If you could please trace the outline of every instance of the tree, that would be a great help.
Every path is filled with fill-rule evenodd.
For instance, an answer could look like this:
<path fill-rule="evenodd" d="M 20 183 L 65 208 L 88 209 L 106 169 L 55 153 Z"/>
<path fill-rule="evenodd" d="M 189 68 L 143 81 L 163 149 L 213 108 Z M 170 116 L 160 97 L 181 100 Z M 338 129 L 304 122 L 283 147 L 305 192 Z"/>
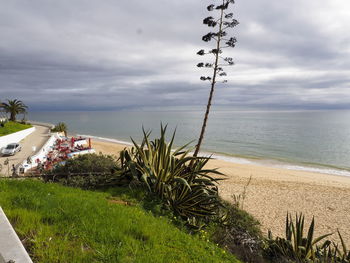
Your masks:
<path fill-rule="evenodd" d="M 5 112 L 10 114 L 10 121 L 16 121 L 16 115 L 23 113 L 26 113 L 28 107 L 20 100 L 15 99 L 13 100 L 7 100 L 7 103 L 2 103 L 1 107 L 5 110 Z"/>
<path fill-rule="evenodd" d="M 219 18 L 215 19 L 213 16 L 206 17 L 202 23 L 214 29 L 214 32 L 210 32 L 202 37 L 203 42 L 210 42 L 212 39 L 215 43 L 215 47 L 210 50 L 206 51 L 202 49 L 197 52 L 198 55 L 203 56 L 209 53 L 215 57 L 212 62 L 206 63 L 202 62 L 197 64 L 197 67 L 203 68 L 208 68 L 212 70 L 212 76 L 202 76 L 199 78 L 203 81 L 210 81 L 210 85 L 211 87 L 205 114 L 198 142 L 195 149 L 194 156 L 198 155 L 204 136 L 213 96 L 214 90 L 219 78 L 227 76 L 226 71 L 225 73 L 223 67 L 235 65 L 231 57 L 223 57 L 222 54 L 223 53 L 222 49 L 235 47 L 236 39 L 235 37 L 227 37 L 226 29 L 230 29 L 238 25 L 238 21 L 232 17 L 234 13 L 228 12 L 230 5 L 234 4 L 234 0 L 220 0 L 222 4 L 216 5 L 212 4 L 207 7 L 208 12 L 217 12 Z M 222 83 L 227 83 L 226 79 L 218 81 Z"/>

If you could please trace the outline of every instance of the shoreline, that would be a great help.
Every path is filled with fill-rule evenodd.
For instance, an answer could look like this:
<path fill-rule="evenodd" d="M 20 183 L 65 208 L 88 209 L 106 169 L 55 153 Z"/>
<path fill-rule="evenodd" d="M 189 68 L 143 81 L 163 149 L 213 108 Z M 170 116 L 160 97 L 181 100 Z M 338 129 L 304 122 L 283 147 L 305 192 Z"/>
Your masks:
<path fill-rule="evenodd" d="M 246 164 L 235 163 L 217 159 L 213 159 L 207 165 L 208 168 L 217 168 L 225 175 L 226 180 L 219 182 L 219 193 L 222 198 L 233 203 L 233 195 L 237 195 L 241 194 L 251 175 L 252 177 L 251 182 L 247 188 L 246 197 L 243 204 L 243 208 L 255 217 L 261 224 L 261 230 L 265 236 L 270 228 L 274 236 L 278 235 L 283 237 L 284 231 L 286 214 L 289 212 L 293 215 L 297 212 L 302 212 L 305 216 L 306 223 L 307 228 L 313 216 L 315 216 L 315 234 L 318 236 L 335 231 L 339 229 L 346 243 L 350 245 L 350 177 L 326 174 L 267 166 L 261 166 L 253 164 Z M 92 147 L 98 152 L 115 155 L 129 145 L 109 141 L 99 140 L 93 139 Z M 332 239 L 338 242 L 337 236 L 333 234 Z"/>
<path fill-rule="evenodd" d="M 295 171 L 300 171 L 316 173 L 335 176 L 348 177 L 350 178 L 350 170 L 345 169 L 328 165 L 317 164 L 309 163 L 300 163 L 277 160 L 273 159 L 269 159 L 249 157 L 243 156 L 236 154 L 219 153 L 215 152 L 214 153 L 210 153 L 206 151 L 202 151 L 202 156 L 212 156 L 214 159 L 228 162 L 236 164 L 248 164 L 265 167 L 278 168 L 290 170 Z M 87 137 L 98 141 L 114 143 L 127 146 L 132 146 L 133 144 L 129 142 L 116 139 L 97 136 L 82 134 L 75 134 L 78 136 Z"/>

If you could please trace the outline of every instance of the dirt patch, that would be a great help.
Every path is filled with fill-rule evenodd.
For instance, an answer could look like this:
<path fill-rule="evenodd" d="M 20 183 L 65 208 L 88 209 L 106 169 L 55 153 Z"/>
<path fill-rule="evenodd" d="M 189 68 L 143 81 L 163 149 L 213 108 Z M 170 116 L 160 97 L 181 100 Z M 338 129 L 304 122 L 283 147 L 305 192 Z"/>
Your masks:
<path fill-rule="evenodd" d="M 133 204 L 127 201 L 119 200 L 112 199 L 108 200 L 108 202 L 114 204 L 118 204 L 128 206 L 132 206 Z"/>

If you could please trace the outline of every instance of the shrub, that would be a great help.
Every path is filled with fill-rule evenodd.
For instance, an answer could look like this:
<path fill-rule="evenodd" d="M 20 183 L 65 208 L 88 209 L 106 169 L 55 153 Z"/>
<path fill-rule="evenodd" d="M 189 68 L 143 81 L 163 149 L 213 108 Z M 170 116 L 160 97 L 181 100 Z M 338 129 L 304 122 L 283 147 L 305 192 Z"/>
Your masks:
<path fill-rule="evenodd" d="M 62 122 L 60 122 L 56 124 L 54 128 L 51 129 L 51 132 L 62 132 L 66 135 L 64 136 L 67 136 L 67 133 L 68 129 L 66 124 Z"/>
<path fill-rule="evenodd" d="M 64 164 L 55 166 L 53 170 L 44 173 L 43 177 L 46 182 L 59 182 L 65 185 L 79 187 L 86 189 L 90 189 L 107 186 L 116 185 L 120 185 L 122 182 L 120 175 L 120 169 L 116 160 L 113 156 L 100 154 L 87 154 L 78 156 L 72 159 L 68 159 Z"/>
<path fill-rule="evenodd" d="M 328 240 L 324 242 L 324 243 L 321 247 L 317 247 L 316 250 L 316 258 L 314 262 L 315 263 L 350 263 L 350 252 L 347 248 L 341 234 L 340 233 L 338 229 L 337 233 L 339 238 L 341 242 L 340 246 L 337 244 Z"/>
<path fill-rule="evenodd" d="M 286 219 L 285 238 L 277 237 L 274 239 L 272 235 L 271 231 L 269 231 L 268 240 L 268 245 L 267 252 L 269 256 L 274 258 L 278 257 L 297 262 L 312 262 L 317 260 L 316 253 L 318 249 L 317 245 L 321 240 L 332 234 L 328 234 L 315 238 L 314 239 L 314 234 L 315 222 L 313 217 L 306 236 L 303 235 L 304 231 L 304 217 L 301 213 L 295 216 L 295 223 L 292 218 L 292 217 L 288 212 Z"/>
<path fill-rule="evenodd" d="M 263 258 L 262 240 L 262 235 L 259 227 L 260 223 L 253 217 L 245 211 L 236 206 L 224 201 L 221 201 L 223 205 L 220 211 L 221 216 L 219 217 L 212 234 L 212 238 L 214 242 L 225 248 L 232 253 L 236 255 L 245 262 L 265 262 Z"/>
<path fill-rule="evenodd" d="M 173 151 L 172 148 L 175 136 L 175 130 L 169 143 L 166 143 L 165 137 L 167 126 L 161 126 L 161 133 L 160 138 L 152 141 L 149 139 L 150 133 L 143 130 L 144 137 L 140 146 L 132 139 L 134 146 L 130 149 L 126 149 L 121 152 L 120 158 L 122 167 L 125 176 L 129 176 L 145 185 L 149 191 L 157 195 L 167 207 L 171 209 L 191 226 L 200 227 L 208 223 L 210 219 L 217 214 L 217 210 L 220 205 L 216 183 L 217 179 L 213 178 L 211 174 L 222 174 L 217 171 L 203 168 L 210 158 L 189 156 L 190 150 L 185 150 L 188 144 L 181 147 Z"/>
<path fill-rule="evenodd" d="M 5 125 L 8 121 L 6 118 L 5 120 L 1 120 L 0 122 L 0 126 L 3 127 L 5 127 Z"/>

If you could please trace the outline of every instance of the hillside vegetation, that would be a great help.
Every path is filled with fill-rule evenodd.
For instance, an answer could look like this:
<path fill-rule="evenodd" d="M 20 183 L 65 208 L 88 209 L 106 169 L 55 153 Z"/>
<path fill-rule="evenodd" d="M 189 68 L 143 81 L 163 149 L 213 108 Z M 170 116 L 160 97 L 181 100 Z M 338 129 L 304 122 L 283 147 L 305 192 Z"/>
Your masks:
<path fill-rule="evenodd" d="M 213 243 L 198 235 L 190 235 L 175 226 L 169 217 L 156 216 L 151 212 L 147 212 L 143 207 L 140 201 L 126 194 L 125 189 L 118 192 L 118 188 L 114 188 L 111 192 L 100 192 L 86 191 L 50 183 L 46 184 L 39 181 L 29 180 L 18 181 L 2 180 L 0 184 L 0 203 L 27 249 L 34 262 L 173 262 L 240 262 Z"/>

